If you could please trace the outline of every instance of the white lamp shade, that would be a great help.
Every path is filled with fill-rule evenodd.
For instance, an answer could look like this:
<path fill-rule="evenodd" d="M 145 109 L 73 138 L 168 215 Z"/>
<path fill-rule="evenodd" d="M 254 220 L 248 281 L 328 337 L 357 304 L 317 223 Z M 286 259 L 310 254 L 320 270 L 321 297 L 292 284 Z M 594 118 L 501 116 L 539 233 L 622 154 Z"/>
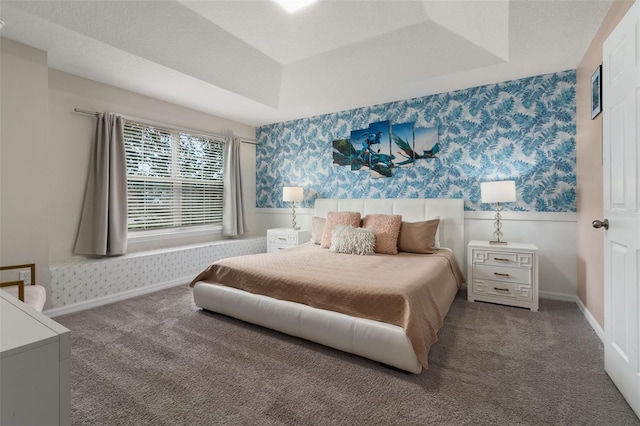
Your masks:
<path fill-rule="evenodd" d="M 302 201 L 303 199 L 303 188 L 301 187 L 283 187 L 283 201 L 287 202 L 298 201 Z"/>
<path fill-rule="evenodd" d="M 481 183 L 481 199 L 482 203 L 509 202 L 516 201 L 516 196 L 515 181 L 496 181 L 494 182 L 487 182 Z"/>

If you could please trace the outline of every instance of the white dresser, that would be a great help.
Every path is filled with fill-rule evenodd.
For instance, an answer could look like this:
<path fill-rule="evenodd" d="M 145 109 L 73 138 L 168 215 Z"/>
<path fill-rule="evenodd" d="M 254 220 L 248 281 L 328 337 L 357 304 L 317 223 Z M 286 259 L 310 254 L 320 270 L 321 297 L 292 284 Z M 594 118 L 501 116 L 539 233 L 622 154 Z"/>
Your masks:
<path fill-rule="evenodd" d="M 492 245 L 487 241 L 474 241 L 468 243 L 468 301 L 482 301 L 527 308 L 537 312 L 539 305 L 538 294 L 538 249 L 534 244 L 510 243 L 506 245 Z"/>
<path fill-rule="evenodd" d="M 302 230 L 304 229 L 295 230 L 291 228 L 275 228 L 267 230 L 267 252 L 277 252 L 277 251 L 293 247 L 308 242 L 311 236 L 311 230 Z"/>
<path fill-rule="evenodd" d="M 67 425 L 71 424 L 70 413 L 71 394 L 70 389 L 70 331 L 43 314 L 34 310 L 5 292 L 0 290 L 0 425 Z"/>

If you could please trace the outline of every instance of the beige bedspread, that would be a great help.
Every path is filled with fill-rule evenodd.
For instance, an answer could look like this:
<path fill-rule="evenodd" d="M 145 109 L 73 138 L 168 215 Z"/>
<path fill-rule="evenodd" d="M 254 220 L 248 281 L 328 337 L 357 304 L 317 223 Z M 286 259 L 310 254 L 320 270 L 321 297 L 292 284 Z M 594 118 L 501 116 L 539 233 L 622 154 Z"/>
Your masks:
<path fill-rule="evenodd" d="M 410 340 L 417 357 L 426 369 L 427 357 L 430 346 L 437 341 L 437 332 L 443 324 L 443 320 L 464 278 L 452 253 L 447 250 L 440 250 L 430 255 L 405 253 L 394 255 L 362 256 L 332 253 L 313 244 L 305 244 L 298 247 L 278 252 L 228 258 L 213 263 L 192 281 L 191 286 L 200 281 L 225 285 L 254 293 L 305 304 L 313 307 L 402 326 Z"/>

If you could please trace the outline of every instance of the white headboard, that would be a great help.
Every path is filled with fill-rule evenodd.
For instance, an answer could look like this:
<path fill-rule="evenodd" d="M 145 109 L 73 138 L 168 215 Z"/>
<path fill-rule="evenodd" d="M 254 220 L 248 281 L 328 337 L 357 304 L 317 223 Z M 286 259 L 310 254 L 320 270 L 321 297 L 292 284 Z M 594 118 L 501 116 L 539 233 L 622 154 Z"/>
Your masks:
<path fill-rule="evenodd" d="M 403 221 L 412 222 L 421 221 L 440 217 L 439 234 L 441 247 L 448 247 L 453 251 L 460 266 L 463 267 L 465 260 L 464 227 L 464 201 L 460 199 L 429 199 L 407 198 L 397 198 L 395 199 L 316 199 L 314 209 L 314 216 L 325 217 L 329 211 L 351 211 L 360 212 L 362 216 L 369 214 L 397 214 L 402 215 Z"/>

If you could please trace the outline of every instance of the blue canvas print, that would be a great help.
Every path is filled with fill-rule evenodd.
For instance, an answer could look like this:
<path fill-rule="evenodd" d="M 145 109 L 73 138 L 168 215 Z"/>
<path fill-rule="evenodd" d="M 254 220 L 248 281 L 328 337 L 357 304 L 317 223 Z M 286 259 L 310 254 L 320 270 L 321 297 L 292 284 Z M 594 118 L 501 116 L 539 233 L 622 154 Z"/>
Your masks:
<path fill-rule="evenodd" d="M 391 152 L 391 122 L 388 120 L 378 122 L 369 124 L 369 134 L 367 142 L 370 154 L 370 161 L 371 177 L 375 178 L 382 177 L 388 177 L 392 176 L 393 161 L 395 157 Z"/>
<path fill-rule="evenodd" d="M 395 156 L 394 167 L 410 167 L 414 165 L 414 122 L 408 123 L 392 124 L 392 140 L 391 151 Z"/>
<path fill-rule="evenodd" d="M 369 169 L 370 158 L 369 145 L 369 129 L 351 130 L 350 144 L 352 148 L 350 162 L 351 170 L 365 170 Z"/>
<path fill-rule="evenodd" d="M 354 150 L 352 145 L 350 143 L 349 139 L 340 139 L 332 141 L 332 146 L 333 160 L 332 164 L 340 166 L 347 166 L 351 164 L 351 159 L 354 154 Z"/>
<path fill-rule="evenodd" d="M 415 159 L 428 158 L 437 158 L 440 148 L 438 141 L 438 127 L 431 127 L 427 128 L 415 128 Z"/>

